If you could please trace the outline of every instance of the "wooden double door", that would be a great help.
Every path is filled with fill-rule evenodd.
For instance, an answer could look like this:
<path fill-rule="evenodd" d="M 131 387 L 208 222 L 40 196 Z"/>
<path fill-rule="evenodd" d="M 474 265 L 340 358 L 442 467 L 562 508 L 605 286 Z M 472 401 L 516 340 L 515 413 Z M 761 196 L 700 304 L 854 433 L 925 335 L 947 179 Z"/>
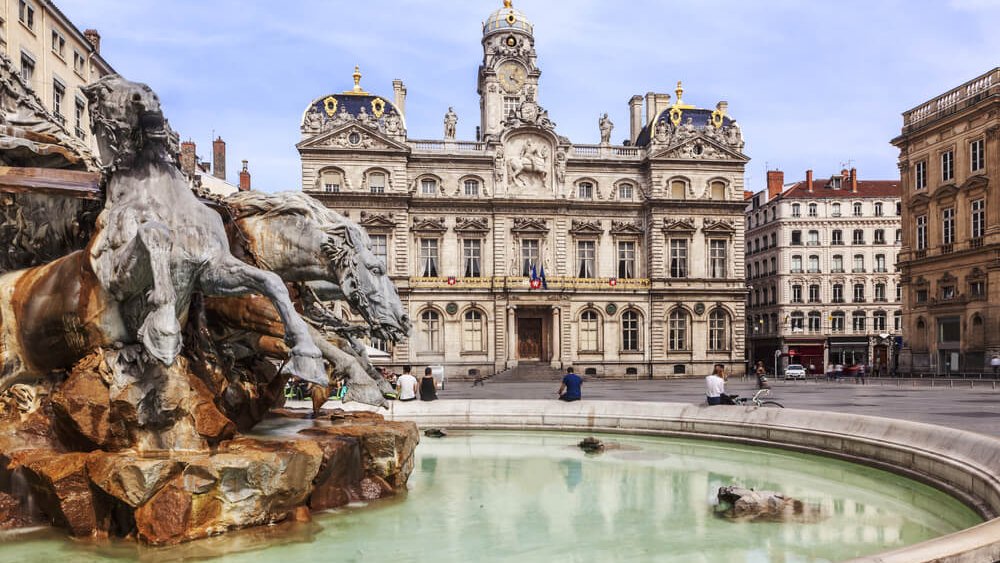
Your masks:
<path fill-rule="evenodd" d="M 546 347 L 544 340 L 544 319 L 540 317 L 526 317 L 517 319 L 517 343 L 518 359 L 528 361 L 541 361 L 545 360 Z"/>

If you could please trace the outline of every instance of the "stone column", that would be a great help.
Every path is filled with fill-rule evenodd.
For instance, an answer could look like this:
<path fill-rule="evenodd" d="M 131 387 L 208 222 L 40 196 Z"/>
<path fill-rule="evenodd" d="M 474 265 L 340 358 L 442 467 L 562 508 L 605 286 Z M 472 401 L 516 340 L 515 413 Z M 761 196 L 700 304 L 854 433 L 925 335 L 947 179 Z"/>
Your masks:
<path fill-rule="evenodd" d="M 561 308 L 557 306 L 553 306 L 551 320 L 552 327 L 551 331 L 552 341 L 552 357 L 549 365 L 554 368 L 558 368 L 562 367 L 562 351 L 561 347 L 562 341 L 562 327 Z"/>
<path fill-rule="evenodd" d="M 516 356 L 517 352 L 516 317 L 516 305 L 509 305 L 507 311 L 507 343 L 508 341 L 506 363 L 508 368 L 516 367 L 518 363 Z"/>

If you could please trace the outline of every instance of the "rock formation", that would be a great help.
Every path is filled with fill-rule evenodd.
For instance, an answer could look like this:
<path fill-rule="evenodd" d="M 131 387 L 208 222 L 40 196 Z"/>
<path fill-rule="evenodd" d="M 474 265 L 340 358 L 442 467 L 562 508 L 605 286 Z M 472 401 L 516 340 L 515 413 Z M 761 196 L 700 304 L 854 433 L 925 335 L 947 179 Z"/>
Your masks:
<path fill-rule="evenodd" d="M 717 496 L 719 503 L 716 509 L 716 513 L 729 519 L 745 521 L 802 522 L 814 522 L 821 519 L 821 514 L 818 507 L 807 505 L 800 500 L 794 499 L 772 491 L 758 491 L 737 486 L 724 486 L 719 489 Z"/>

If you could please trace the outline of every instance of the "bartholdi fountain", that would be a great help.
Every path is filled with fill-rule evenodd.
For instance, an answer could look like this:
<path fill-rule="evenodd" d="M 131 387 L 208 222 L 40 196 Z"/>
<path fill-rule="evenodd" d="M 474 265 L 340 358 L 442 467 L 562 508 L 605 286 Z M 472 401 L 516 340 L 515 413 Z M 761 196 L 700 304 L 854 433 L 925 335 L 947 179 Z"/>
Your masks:
<path fill-rule="evenodd" d="M 251 526 L 306 519 L 311 512 L 391 495 L 405 489 L 418 437 L 414 423 L 385 422 L 379 415 L 347 415 L 283 441 L 242 436 L 280 402 L 289 376 L 326 387 L 334 378 L 348 382 L 347 399 L 380 406 L 389 386 L 372 367 L 357 337 L 366 332 L 392 341 L 405 337 L 410 326 L 395 289 L 372 254 L 363 230 L 303 194 L 240 193 L 225 199 L 198 198 L 176 165 L 174 139 L 151 88 L 112 75 L 86 87 L 102 177 L 77 171 L 88 167 L 79 145 L 46 124 L 45 111 L 15 73 L 6 73 L 0 150 L 6 186 L 19 177 L 30 189 L 4 190 L 5 215 L 18 219 L 2 233 L 8 244 L 0 284 L 2 366 L 0 376 L 0 516 L 8 526 L 41 519 L 81 537 L 127 536 L 152 545 L 172 544 Z M 323 304 L 330 299 L 344 300 L 367 321 L 367 326 L 348 325 Z M 86 197 L 62 187 L 88 184 Z"/>

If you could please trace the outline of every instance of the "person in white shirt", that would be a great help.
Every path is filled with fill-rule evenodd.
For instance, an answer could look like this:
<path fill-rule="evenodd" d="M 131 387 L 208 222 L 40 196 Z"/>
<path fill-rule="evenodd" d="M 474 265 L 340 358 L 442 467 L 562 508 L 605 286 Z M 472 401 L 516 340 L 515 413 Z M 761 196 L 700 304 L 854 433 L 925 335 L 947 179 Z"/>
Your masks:
<path fill-rule="evenodd" d="M 411 373 L 411 366 L 406 364 L 403 368 L 403 374 L 397 378 L 397 393 L 399 401 L 411 401 L 417 399 L 417 390 L 418 384 L 416 379 Z"/>
<path fill-rule="evenodd" d="M 722 400 L 725 393 L 725 372 L 723 364 L 715 364 L 714 371 L 712 374 L 706 377 L 706 389 L 707 401 L 710 406 L 722 404 Z"/>
<path fill-rule="evenodd" d="M 995 377 L 1000 371 L 1000 356 L 994 355 L 991 360 L 991 366 L 993 370 Z"/>

